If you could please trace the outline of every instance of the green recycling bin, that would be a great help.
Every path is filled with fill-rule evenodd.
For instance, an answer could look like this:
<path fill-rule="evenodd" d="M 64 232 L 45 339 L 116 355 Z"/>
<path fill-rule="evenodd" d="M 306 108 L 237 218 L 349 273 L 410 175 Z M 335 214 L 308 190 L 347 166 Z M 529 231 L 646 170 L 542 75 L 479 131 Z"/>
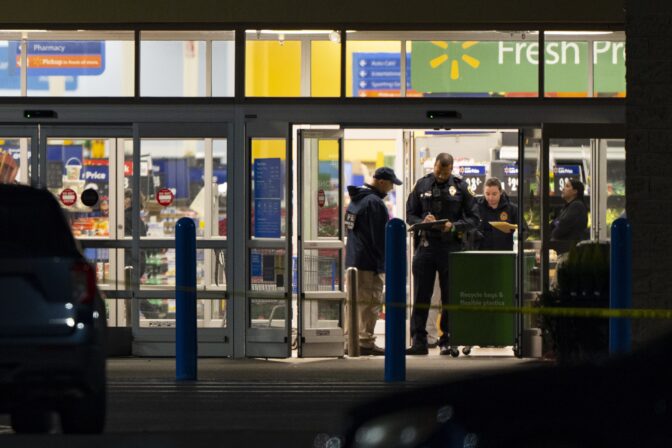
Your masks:
<path fill-rule="evenodd" d="M 450 304 L 489 307 L 510 307 L 516 305 L 516 253 L 512 251 L 468 251 L 450 253 Z M 455 346 L 513 346 L 515 338 L 516 316 L 511 313 L 473 312 L 449 312 L 450 345 Z"/>

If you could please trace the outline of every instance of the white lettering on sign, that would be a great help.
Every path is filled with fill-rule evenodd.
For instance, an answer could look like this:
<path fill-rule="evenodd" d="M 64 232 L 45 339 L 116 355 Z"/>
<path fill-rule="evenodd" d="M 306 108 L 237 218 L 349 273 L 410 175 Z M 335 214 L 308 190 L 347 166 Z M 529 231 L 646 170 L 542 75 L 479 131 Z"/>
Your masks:
<path fill-rule="evenodd" d="M 539 46 L 538 42 L 512 42 L 500 41 L 498 44 L 498 64 L 501 65 L 512 62 L 517 65 L 525 63 L 535 65 L 539 64 Z M 581 56 L 579 42 L 559 42 L 555 41 L 546 43 L 545 65 L 555 65 L 559 64 L 564 65 L 570 64 L 577 65 L 581 64 Z M 604 54 L 611 54 L 611 63 L 615 65 L 621 63 L 625 60 L 625 42 L 601 41 L 598 42 L 594 42 L 593 63 L 598 65 L 598 56 Z"/>
<path fill-rule="evenodd" d="M 56 51 L 62 53 L 66 50 L 64 45 L 61 45 L 43 44 L 36 43 L 32 45 L 33 49 L 33 50 L 40 51 Z"/>
<path fill-rule="evenodd" d="M 104 180 L 106 179 L 106 175 L 104 173 L 100 172 L 96 172 L 86 171 L 84 174 L 84 179 L 87 180 Z"/>

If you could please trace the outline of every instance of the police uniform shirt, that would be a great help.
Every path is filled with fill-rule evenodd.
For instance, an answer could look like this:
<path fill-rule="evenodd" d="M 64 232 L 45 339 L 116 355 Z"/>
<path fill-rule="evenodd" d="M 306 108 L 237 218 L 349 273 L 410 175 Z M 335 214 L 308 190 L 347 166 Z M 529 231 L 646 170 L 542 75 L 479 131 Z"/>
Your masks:
<path fill-rule="evenodd" d="M 411 225 L 422 222 L 427 215 L 432 214 L 437 219 L 448 219 L 454 225 L 454 232 L 459 234 L 477 227 L 479 222 L 478 206 L 473 196 L 469 191 L 466 184 L 461 178 L 451 175 L 447 181 L 441 184 L 437 182 L 434 174 L 430 173 L 419 180 L 416 184 L 407 201 L 407 222 Z M 446 240 L 453 232 L 442 232 L 440 228 L 426 231 L 425 236 L 429 239 L 439 239 Z"/>

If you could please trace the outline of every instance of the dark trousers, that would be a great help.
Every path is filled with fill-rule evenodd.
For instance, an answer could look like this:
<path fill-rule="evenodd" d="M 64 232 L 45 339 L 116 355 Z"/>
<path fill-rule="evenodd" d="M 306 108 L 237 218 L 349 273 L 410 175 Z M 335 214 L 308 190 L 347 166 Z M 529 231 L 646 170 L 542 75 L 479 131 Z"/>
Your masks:
<path fill-rule="evenodd" d="M 448 253 L 460 250 L 457 244 L 435 243 L 430 242 L 429 246 L 425 247 L 420 244 L 413 257 L 412 271 L 414 278 L 414 302 L 411 319 L 411 335 L 413 344 L 427 345 L 427 337 L 426 324 L 436 275 L 438 271 L 442 305 L 449 305 L 449 270 Z M 448 325 L 448 312 L 442 309 L 440 324 L 442 335 L 439 340 L 439 346 L 448 346 L 450 335 Z"/>

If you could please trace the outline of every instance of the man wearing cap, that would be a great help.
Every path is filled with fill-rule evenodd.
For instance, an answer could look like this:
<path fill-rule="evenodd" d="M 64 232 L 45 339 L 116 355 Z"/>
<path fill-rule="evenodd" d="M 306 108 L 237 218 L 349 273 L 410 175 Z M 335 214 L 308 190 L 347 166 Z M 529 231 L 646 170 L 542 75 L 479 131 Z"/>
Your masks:
<path fill-rule="evenodd" d="M 347 233 L 346 258 L 346 267 L 353 267 L 358 269 L 358 281 L 357 286 L 359 339 L 360 355 L 384 355 L 384 350 L 376 345 L 374 331 L 383 300 L 385 245 L 385 230 L 389 217 L 388 210 L 382 199 L 397 185 L 402 184 L 391 168 L 381 167 L 375 171 L 372 182 L 361 187 L 348 186 L 348 191 L 351 201 L 345 214 L 345 226 Z M 349 326 L 346 319 L 345 333 L 348 334 Z"/>
<path fill-rule="evenodd" d="M 452 175 L 453 165 L 453 157 L 447 153 L 441 153 L 436 157 L 433 172 L 419 179 L 408 198 L 406 209 L 407 221 L 409 225 L 425 223 L 425 228 L 415 231 L 415 250 L 412 267 L 414 279 L 414 302 L 411 320 L 412 346 L 405 352 L 410 355 L 428 355 L 428 346 L 426 326 L 430 302 L 433 292 L 436 273 L 438 271 L 442 305 L 448 305 L 449 301 L 449 253 L 461 250 L 461 241 L 462 235 L 478 226 L 480 220 L 477 204 L 462 178 Z M 447 311 L 441 313 L 440 325 L 442 333 L 439 343 L 442 355 L 455 354 L 456 348 L 450 346 L 450 337 Z M 430 223 L 441 221 L 435 225 Z"/>

